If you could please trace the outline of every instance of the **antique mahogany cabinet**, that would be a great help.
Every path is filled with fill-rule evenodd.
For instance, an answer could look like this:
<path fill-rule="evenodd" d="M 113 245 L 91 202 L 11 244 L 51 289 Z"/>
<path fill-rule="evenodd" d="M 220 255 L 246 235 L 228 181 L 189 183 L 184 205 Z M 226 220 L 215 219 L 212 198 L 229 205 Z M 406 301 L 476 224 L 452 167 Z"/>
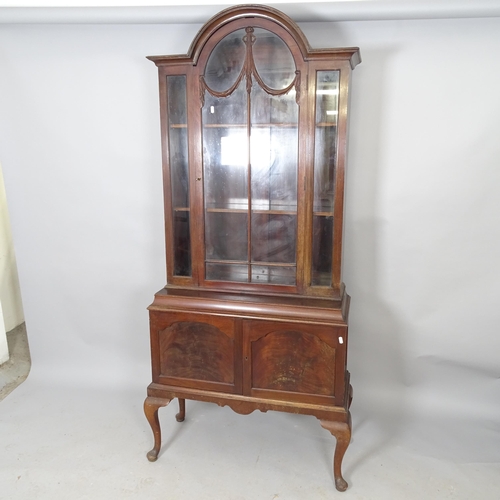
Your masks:
<path fill-rule="evenodd" d="M 298 26 L 284 14 L 264 6 L 251 5 L 228 8 L 211 19 L 196 36 L 187 55 L 148 57 L 158 66 L 163 160 L 167 285 L 157 293 L 149 309 L 153 380 L 148 389 L 144 410 L 154 433 L 154 446 L 147 456 L 154 462 L 162 444 L 157 410 L 177 397 L 180 409 L 176 420 L 184 421 L 186 399 L 217 403 L 241 414 L 272 410 L 312 415 L 336 438 L 333 469 L 336 488 L 342 492 L 348 487 L 341 474 L 341 463 L 351 437 L 350 403 L 353 396 L 346 364 L 349 300 L 341 279 L 344 193 L 349 82 L 352 69 L 361 61 L 358 48 L 312 49 Z"/>

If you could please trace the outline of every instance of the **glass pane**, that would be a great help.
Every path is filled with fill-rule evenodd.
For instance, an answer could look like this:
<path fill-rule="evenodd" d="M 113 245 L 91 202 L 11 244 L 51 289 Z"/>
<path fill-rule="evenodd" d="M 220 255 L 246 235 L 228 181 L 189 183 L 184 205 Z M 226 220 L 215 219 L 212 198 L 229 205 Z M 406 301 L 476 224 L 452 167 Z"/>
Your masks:
<path fill-rule="evenodd" d="M 173 217 L 174 245 L 174 267 L 173 274 L 177 276 L 191 276 L 191 260 L 189 222 L 189 192 L 188 153 L 187 123 L 186 79 L 184 75 L 167 77 L 167 105 L 168 127 L 168 141 L 169 161 L 171 180 L 171 198 L 174 211 Z"/>
<path fill-rule="evenodd" d="M 191 253 L 190 236 L 189 211 L 174 211 L 174 275 L 179 276 L 191 276 Z"/>
<path fill-rule="evenodd" d="M 296 278 L 296 268 L 293 266 L 264 266 L 252 265 L 252 281 L 253 283 L 289 285 L 294 285 Z"/>
<path fill-rule="evenodd" d="M 261 87 L 254 86 L 251 93 L 252 113 L 251 146 L 252 190 L 252 209 L 272 209 L 296 211 L 297 203 L 298 130 L 297 126 L 298 114 L 298 106 L 295 101 L 294 95 L 276 96 L 269 96 Z"/>
<path fill-rule="evenodd" d="M 336 155 L 339 79 L 339 71 L 317 71 L 316 101 L 315 159 L 314 172 L 314 211 L 333 211 L 334 195 L 334 179 Z"/>
<path fill-rule="evenodd" d="M 333 216 L 335 181 L 339 84 L 339 71 L 318 71 L 316 85 L 316 117 L 315 140 L 314 181 L 314 217 L 313 226 L 314 234 L 313 238 L 312 281 L 313 285 L 331 286 L 333 231 Z"/>
<path fill-rule="evenodd" d="M 298 112 L 299 108 L 295 100 L 296 94 L 293 88 L 287 94 L 279 96 L 273 96 L 268 94 L 257 85 L 252 88 L 252 122 L 261 126 L 268 124 L 274 124 L 283 128 L 296 127 L 298 120 Z"/>
<path fill-rule="evenodd" d="M 258 86 L 254 86 L 251 93 L 252 111 L 251 145 L 252 229 L 252 262 L 270 262 L 295 263 L 296 255 L 297 169 L 298 163 L 298 130 L 297 126 L 298 110 L 294 95 L 278 96 L 271 96 Z M 266 278 L 267 282 L 295 284 L 295 273 L 292 279 Z M 262 277 L 252 271 L 252 281 L 257 278 L 262 283 Z"/>
<path fill-rule="evenodd" d="M 186 126 L 187 122 L 186 91 L 186 75 L 177 75 L 175 76 L 167 76 L 168 107 L 169 126 L 182 125 Z"/>
<path fill-rule="evenodd" d="M 214 48 L 208 60 L 205 70 L 204 79 L 209 88 L 217 92 L 222 92 L 228 90 L 233 86 L 241 72 L 245 59 L 245 45 L 243 41 L 245 34 L 245 29 L 240 29 L 224 37 Z"/>
<path fill-rule="evenodd" d="M 248 282 L 248 265 L 228 264 L 219 264 L 207 263 L 206 270 L 206 278 L 210 280 L 218 280 L 238 282 Z"/>
<path fill-rule="evenodd" d="M 247 186 L 248 172 L 248 145 L 246 122 L 246 104 L 247 98 L 245 88 L 241 85 L 231 96 L 224 98 L 216 98 L 205 91 L 205 103 L 202 110 L 203 126 L 203 156 L 205 204 L 206 208 L 248 208 L 248 190 Z"/>
<path fill-rule="evenodd" d="M 188 189 L 188 154 L 187 131 L 186 108 L 186 76 L 167 76 L 168 121 L 169 159 L 170 163 L 173 206 L 176 208 L 186 208 L 189 206 Z"/>
<path fill-rule="evenodd" d="M 293 57 L 289 49 L 282 39 L 269 31 L 257 27 L 254 31 L 255 41 L 253 45 L 253 52 L 255 67 L 265 85 L 273 89 L 279 90 L 288 87 L 292 82 L 295 77 L 296 68 Z"/>
<path fill-rule="evenodd" d="M 252 213 L 252 262 L 266 262 L 295 263 L 296 255 L 295 256 L 296 228 L 297 217 L 294 215 L 279 215 L 263 213 Z"/>
<path fill-rule="evenodd" d="M 332 262 L 333 226 L 333 216 L 313 216 L 313 246 L 312 265 L 313 269 L 312 280 L 312 285 L 323 286 L 331 286 Z"/>
<path fill-rule="evenodd" d="M 206 242 L 206 256 L 207 260 L 219 260 L 242 261 L 247 262 L 248 241 L 247 226 L 248 216 L 246 212 L 236 213 L 230 211 L 220 212 L 212 212 L 210 211 L 206 213 L 205 222 Z"/>

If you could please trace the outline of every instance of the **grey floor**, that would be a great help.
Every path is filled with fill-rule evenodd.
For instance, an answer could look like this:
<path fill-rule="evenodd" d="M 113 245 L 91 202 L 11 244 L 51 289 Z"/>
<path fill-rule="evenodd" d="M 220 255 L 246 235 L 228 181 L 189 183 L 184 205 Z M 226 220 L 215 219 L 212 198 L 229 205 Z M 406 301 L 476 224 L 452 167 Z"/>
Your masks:
<path fill-rule="evenodd" d="M 334 488 L 331 468 L 334 440 L 313 417 L 267 412 L 243 416 L 209 403 L 187 402 L 187 417 L 184 423 L 175 422 L 176 401 L 159 411 L 163 434 L 163 447 L 157 462 L 149 463 L 145 455 L 152 445 L 152 434 L 141 410 L 146 388 L 65 387 L 62 381 L 59 386 L 31 376 L 0 402 L 0 499 L 56 499 L 63 498 L 96 500 L 131 499 L 206 499 L 255 500 L 334 499 L 464 499 L 498 500 L 500 496 L 500 479 L 498 423 L 478 422 L 474 424 L 446 419 L 408 419 L 398 424 L 389 417 L 353 403 L 353 438 L 344 460 L 344 475 L 350 486 L 347 492 L 339 493 Z"/>

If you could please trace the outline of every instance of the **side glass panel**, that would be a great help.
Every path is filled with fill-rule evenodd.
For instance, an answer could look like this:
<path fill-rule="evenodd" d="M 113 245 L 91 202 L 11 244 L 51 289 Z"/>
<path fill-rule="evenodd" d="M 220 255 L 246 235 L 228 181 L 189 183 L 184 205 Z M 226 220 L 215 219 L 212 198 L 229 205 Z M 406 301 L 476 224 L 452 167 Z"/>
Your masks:
<path fill-rule="evenodd" d="M 218 43 L 209 57 L 202 82 L 204 101 L 202 112 L 203 128 L 203 151 L 205 218 L 206 279 L 213 280 L 291 285 L 296 284 L 298 129 L 298 107 L 295 96 L 296 67 L 291 52 L 281 39 L 267 30 L 247 28 L 230 34 Z"/>
<path fill-rule="evenodd" d="M 186 76 L 167 76 L 167 91 L 168 141 L 169 161 L 171 177 L 171 195 L 173 211 L 173 232 L 174 264 L 173 275 L 178 276 L 191 276 L 190 216 L 189 207 L 188 143 L 187 122 Z"/>
<path fill-rule="evenodd" d="M 337 130 L 339 83 L 339 71 L 318 71 L 316 81 L 316 101 L 314 171 L 313 233 L 312 258 L 312 285 L 321 286 L 331 286 L 332 282 L 333 227 L 336 155 L 337 147 Z"/>

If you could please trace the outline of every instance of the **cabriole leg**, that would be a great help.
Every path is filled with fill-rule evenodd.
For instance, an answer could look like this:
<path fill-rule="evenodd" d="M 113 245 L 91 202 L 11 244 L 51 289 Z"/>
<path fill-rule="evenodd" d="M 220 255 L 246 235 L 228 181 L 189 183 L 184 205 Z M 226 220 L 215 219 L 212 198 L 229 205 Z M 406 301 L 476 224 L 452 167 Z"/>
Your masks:
<path fill-rule="evenodd" d="M 176 414 L 176 420 L 179 422 L 183 422 L 185 419 L 185 399 L 179 398 L 179 413 Z"/>
<path fill-rule="evenodd" d="M 167 406 L 171 400 L 151 397 L 147 397 L 144 403 L 144 411 L 147 419 L 152 429 L 154 437 L 154 448 L 148 452 L 147 455 L 148 460 L 152 462 L 156 461 L 161 447 L 161 431 L 158 416 L 158 409 L 161 407 Z"/>
<path fill-rule="evenodd" d="M 320 420 L 321 426 L 330 432 L 336 439 L 336 445 L 334 454 L 333 469 L 335 484 L 338 491 L 345 491 L 349 485 L 342 476 L 341 467 L 343 458 L 351 439 L 351 418 L 349 413 L 347 422 L 338 422 L 334 421 Z"/>

